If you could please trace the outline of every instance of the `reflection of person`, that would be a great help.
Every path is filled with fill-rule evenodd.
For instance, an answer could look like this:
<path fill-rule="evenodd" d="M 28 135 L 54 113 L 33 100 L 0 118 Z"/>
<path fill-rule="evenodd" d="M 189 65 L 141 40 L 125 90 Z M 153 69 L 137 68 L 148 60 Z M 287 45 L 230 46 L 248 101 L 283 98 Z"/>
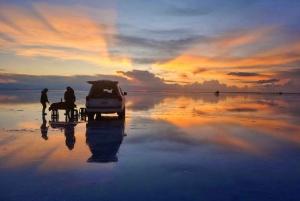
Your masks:
<path fill-rule="evenodd" d="M 74 147 L 76 141 L 75 134 L 75 130 L 74 125 L 69 125 L 71 126 L 67 126 L 64 128 L 64 132 L 66 139 L 65 143 L 69 150 L 72 150 Z"/>
<path fill-rule="evenodd" d="M 43 117 L 43 122 L 40 128 L 42 136 L 43 139 L 48 140 L 48 136 L 47 135 L 49 126 L 46 125 L 46 122 L 47 124 L 44 114 Z"/>
<path fill-rule="evenodd" d="M 47 106 L 46 105 L 47 102 L 50 104 L 48 100 L 47 94 L 48 90 L 46 87 L 41 93 L 41 96 L 40 101 L 43 107 L 42 111 L 42 115 L 47 115 L 47 113 L 45 113 L 45 110 Z"/>
<path fill-rule="evenodd" d="M 75 94 L 73 89 L 72 88 L 68 86 L 66 89 L 67 89 L 67 90 L 64 95 L 64 98 L 66 102 L 66 108 L 67 106 L 66 113 L 67 114 L 69 119 L 74 119 L 74 104 L 76 100 Z M 71 113 L 71 118 L 70 115 L 70 111 Z"/>

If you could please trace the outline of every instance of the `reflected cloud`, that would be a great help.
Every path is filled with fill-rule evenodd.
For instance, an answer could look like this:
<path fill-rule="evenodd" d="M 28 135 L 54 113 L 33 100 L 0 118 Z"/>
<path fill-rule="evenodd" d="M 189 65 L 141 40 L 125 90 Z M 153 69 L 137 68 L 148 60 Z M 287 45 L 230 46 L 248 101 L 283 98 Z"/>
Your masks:
<path fill-rule="evenodd" d="M 9 107 L 10 107 L 9 105 L 20 104 L 32 104 L 36 103 L 40 104 L 40 98 L 41 90 L 0 90 L 0 105 L 5 105 Z M 49 90 L 48 94 L 48 98 L 50 102 L 51 103 L 61 101 L 64 95 L 64 90 L 66 89 L 62 88 L 63 90 Z M 88 93 L 88 91 L 76 91 L 76 94 L 78 94 L 78 101 L 82 101 L 83 98 L 85 102 L 85 97 Z M 69 86 L 67 82 L 65 86 Z M 49 107 L 47 105 L 47 111 Z M 11 106 L 11 108 L 13 108 L 13 106 Z M 40 107 L 42 107 L 41 104 Z"/>
<path fill-rule="evenodd" d="M 117 154 L 122 143 L 123 139 L 126 134 L 124 133 L 125 125 L 125 121 L 118 118 L 110 117 L 102 117 L 96 121 L 89 121 L 86 125 L 86 143 L 91 151 L 92 155 L 86 162 L 99 163 L 104 163 L 117 162 L 118 160 Z"/>
<path fill-rule="evenodd" d="M 126 143 L 130 143 L 138 145 L 142 145 L 143 148 L 155 151 L 166 152 L 171 154 L 188 152 L 192 150 L 197 151 L 195 150 L 206 148 L 213 148 L 222 153 L 235 154 L 265 155 L 268 154 L 268 150 L 261 144 L 256 143 L 257 139 L 253 139 L 249 140 L 249 134 L 251 133 L 251 129 L 244 129 L 242 134 L 230 131 L 230 127 L 237 127 L 241 130 L 241 126 L 230 121 L 216 122 L 214 118 L 204 122 L 205 116 L 204 118 L 186 117 L 188 122 L 193 118 L 199 125 L 189 125 L 182 126 L 180 121 L 184 121 L 184 118 L 178 119 L 167 120 L 164 118 L 156 118 L 151 129 L 151 131 L 143 132 L 143 134 L 133 136 L 129 139 L 126 140 Z M 177 124 L 174 123 L 175 120 Z"/>
<path fill-rule="evenodd" d="M 1 90 L 0 93 L 0 99 L 1 103 L 0 104 L 10 104 L 25 103 L 29 103 L 36 102 L 36 100 L 40 100 L 38 98 L 40 92 L 29 91 L 25 90 L 16 91 L 6 90 Z M 34 95 L 35 92 L 38 95 Z"/>
<path fill-rule="evenodd" d="M 234 112 L 257 112 L 257 109 L 249 108 L 231 108 L 226 110 L 229 110 L 227 111 Z"/>
<path fill-rule="evenodd" d="M 204 102 L 202 96 L 217 98 L 212 94 L 193 94 L 198 98 L 193 98 L 189 95 L 166 97 L 161 103 L 156 105 L 148 111 L 151 116 L 151 131 L 143 131 L 144 135 L 135 136 L 126 141 L 132 143 L 150 144 L 156 150 L 177 152 L 186 150 L 192 147 L 196 148 L 200 146 L 215 147 L 223 152 L 237 153 L 241 152 L 258 155 L 268 155 L 272 154 L 270 150 L 274 143 L 282 144 L 282 140 L 300 147 L 300 138 L 297 134 L 300 128 L 297 122 L 288 120 L 295 114 L 299 116 L 299 108 L 296 107 L 298 95 L 282 96 L 267 94 L 226 94 L 226 101 L 220 101 L 216 104 L 209 102 Z M 167 144 L 162 148 L 157 145 L 164 142 L 172 142 L 172 144 Z M 288 112 L 290 107 L 294 108 L 294 112 Z M 141 120 L 141 124 L 146 123 L 147 119 Z"/>
<path fill-rule="evenodd" d="M 178 92 L 170 93 L 164 92 L 166 93 L 156 92 L 131 92 L 129 97 L 128 95 L 127 100 L 127 109 L 130 109 L 137 112 L 140 111 L 148 111 L 154 109 L 156 106 L 169 104 L 169 102 L 175 102 L 179 104 L 175 107 L 184 108 L 196 102 L 201 103 L 213 104 L 217 104 L 220 101 L 226 101 L 228 95 L 224 94 L 223 94 L 218 97 L 214 96 L 214 94 L 212 93 L 186 93 Z M 234 95 L 229 95 L 231 96 L 236 96 Z"/>

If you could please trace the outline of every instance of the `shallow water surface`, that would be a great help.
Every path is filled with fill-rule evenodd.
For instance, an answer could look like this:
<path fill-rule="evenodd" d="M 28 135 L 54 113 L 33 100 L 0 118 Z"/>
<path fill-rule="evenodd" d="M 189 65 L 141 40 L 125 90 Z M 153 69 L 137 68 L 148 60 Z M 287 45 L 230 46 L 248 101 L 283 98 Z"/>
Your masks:
<path fill-rule="evenodd" d="M 163 93 L 155 92 L 147 93 L 129 92 L 126 98 L 126 119 L 121 121 L 116 115 L 106 115 L 95 121 L 80 120 L 72 123 L 65 122 L 64 111 L 60 111 L 59 121 L 52 123 L 50 111 L 43 119 L 39 91 L 0 91 L 0 113 L 1 117 L 0 130 L 0 200 L 111 200 L 272 200 L 299 200 L 300 194 L 300 96 L 296 94 L 232 94 L 220 93 L 219 97 L 211 93 Z M 48 96 L 51 103 L 61 101 L 64 91 L 49 91 Z M 86 91 L 76 92 L 77 108 L 84 107 Z"/>

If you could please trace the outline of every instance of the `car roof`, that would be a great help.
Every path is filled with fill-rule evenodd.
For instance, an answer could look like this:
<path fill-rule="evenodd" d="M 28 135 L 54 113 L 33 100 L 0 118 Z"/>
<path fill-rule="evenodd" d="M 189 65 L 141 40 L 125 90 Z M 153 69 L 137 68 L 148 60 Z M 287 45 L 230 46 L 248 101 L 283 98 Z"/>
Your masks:
<path fill-rule="evenodd" d="M 96 84 L 109 85 L 113 85 L 118 84 L 118 81 L 107 80 L 103 79 L 104 80 L 91 81 L 87 81 L 87 83 L 92 84 Z"/>

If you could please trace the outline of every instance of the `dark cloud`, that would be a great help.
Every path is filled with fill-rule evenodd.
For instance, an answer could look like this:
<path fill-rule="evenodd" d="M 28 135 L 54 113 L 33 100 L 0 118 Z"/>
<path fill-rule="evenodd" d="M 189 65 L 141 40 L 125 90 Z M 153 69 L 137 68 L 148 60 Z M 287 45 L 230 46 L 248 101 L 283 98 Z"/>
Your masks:
<path fill-rule="evenodd" d="M 300 73 L 300 67 L 299 69 L 300 63 L 298 62 L 294 62 L 287 64 L 283 65 L 279 68 L 279 66 L 275 66 L 274 75 L 277 78 L 265 79 L 267 80 L 248 81 L 244 81 L 241 79 L 236 79 L 236 83 L 238 83 L 255 84 L 251 87 L 251 91 L 262 92 L 278 92 L 295 93 L 299 93 L 300 91 L 300 79 L 299 81 Z M 276 84 L 281 80 L 287 80 L 287 81 L 281 84 Z M 286 70 L 282 70 L 283 68 L 288 69 Z M 277 67 L 278 69 L 276 72 Z"/>
<path fill-rule="evenodd" d="M 122 75 L 127 77 L 130 78 L 130 84 L 129 82 L 130 88 L 153 90 L 166 90 L 177 89 L 181 89 L 181 86 L 178 84 L 166 84 L 164 80 L 164 79 L 158 77 L 148 71 L 134 70 L 130 71 L 126 71 L 128 72 L 121 71 L 117 71 L 117 73 L 122 74 Z"/>
<path fill-rule="evenodd" d="M 0 13 L 0 21 L 4 23 L 6 25 L 18 31 L 19 32 L 23 33 L 27 33 L 27 31 L 26 31 L 22 28 L 20 27 L 11 20 Z"/>
<path fill-rule="evenodd" d="M 143 35 L 149 36 L 149 35 L 153 37 L 154 38 L 158 38 L 158 39 L 163 37 L 168 36 L 168 38 L 182 38 L 182 36 L 187 36 L 187 34 L 195 35 L 197 33 L 192 34 L 193 32 L 191 30 L 182 28 L 174 28 L 172 29 L 154 29 L 156 30 L 148 29 L 141 29 L 141 31 L 145 34 Z"/>
<path fill-rule="evenodd" d="M 253 92 L 254 91 L 263 92 L 272 93 L 276 93 L 280 92 L 285 93 L 300 93 L 300 85 L 299 81 L 295 80 L 291 80 L 291 81 L 286 82 L 282 84 L 278 84 L 270 83 L 272 84 L 267 84 L 261 85 L 263 84 L 255 85 L 251 88 Z"/>
<path fill-rule="evenodd" d="M 196 68 L 195 71 L 194 69 L 192 73 L 195 75 L 199 73 L 205 72 L 210 70 L 206 68 L 197 67 L 199 68 Z"/>
<path fill-rule="evenodd" d="M 259 84 L 265 84 L 278 82 L 281 80 L 279 79 L 274 78 L 266 80 L 251 81 L 241 81 L 244 83 Z"/>
<path fill-rule="evenodd" d="M 45 26 L 50 30 L 57 34 L 60 34 L 60 32 L 54 28 L 54 26 L 44 17 L 42 13 L 41 13 L 35 8 L 33 4 L 31 4 L 32 6 L 31 10 L 31 14 L 36 18 L 34 19 L 37 19 Z"/>
<path fill-rule="evenodd" d="M 267 105 L 271 107 L 280 107 L 280 104 L 277 103 L 272 100 L 273 101 L 265 100 L 260 100 L 256 102 L 261 105 Z"/>
<path fill-rule="evenodd" d="M 264 80 L 260 80 L 255 82 L 255 83 L 260 84 L 274 83 L 280 81 L 279 79 L 273 78 L 274 79 Z"/>
<path fill-rule="evenodd" d="M 178 83 L 185 84 L 189 84 L 192 82 L 188 81 L 184 81 L 170 80 L 163 80 L 167 83 Z"/>
<path fill-rule="evenodd" d="M 300 75 L 300 63 L 298 67 L 299 68 L 288 70 L 282 71 L 278 71 L 277 74 L 277 76 L 283 79 L 286 78 L 295 79 L 299 79 Z"/>
<path fill-rule="evenodd" d="M 197 82 L 183 86 L 183 89 L 187 91 L 192 90 L 203 92 L 213 92 L 217 91 L 222 92 L 247 92 L 251 91 L 251 88 L 247 86 L 247 85 L 241 88 L 239 88 L 236 86 L 235 85 L 229 86 L 225 84 L 220 83 L 218 80 L 210 80 L 208 81 L 206 80 L 202 82 L 204 83 L 199 83 Z"/>
<path fill-rule="evenodd" d="M 131 58 L 134 63 L 140 64 L 163 63 L 172 60 L 183 53 L 186 50 L 190 48 L 203 39 L 203 37 L 199 36 L 190 36 L 182 38 L 176 39 L 169 39 L 169 37 L 160 37 L 163 39 L 156 39 L 149 36 L 142 37 L 138 36 L 122 35 L 117 35 L 117 46 L 113 47 L 114 48 L 109 48 L 110 54 L 113 56 L 117 56 L 122 53 L 127 55 Z M 119 49 L 116 49 L 118 45 Z"/>
<path fill-rule="evenodd" d="M 182 17 L 199 16 L 206 15 L 212 12 L 212 9 L 210 8 L 205 8 L 185 7 L 186 8 L 178 7 L 173 5 L 169 5 L 165 13 L 168 15 Z"/>
<path fill-rule="evenodd" d="M 233 112 L 257 112 L 257 109 L 249 108 L 233 108 L 231 109 L 227 109 L 228 111 Z"/>
<path fill-rule="evenodd" d="M 0 38 L 5 41 L 12 43 L 16 42 L 14 41 L 16 40 L 12 38 L 7 35 L 8 34 L 2 33 L 0 31 Z"/>
<path fill-rule="evenodd" d="M 226 75 L 231 75 L 245 77 L 256 76 L 260 75 L 258 73 L 254 73 L 244 72 L 230 72 Z"/>
<path fill-rule="evenodd" d="M 258 65 L 240 66 L 235 66 L 234 69 L 240 69 L 252 71 L 254 69 L 260 70 L 264 70 L 269 69 L 275 72 L 277 71 L 278 72 L 282 71 L 282 69 L 299 69 L 300 67 L 300 60 L 297 60 L 292 62 L 280 64 L 262 65 Z M 295 70 L 287 70 L 287 72 L 293 71 Z"/>
<path fill-rule="evenodd" d="M 182 73 L 178 75 L 181 77 L 179 78 L 188 79 L 189 78 L 187 74 L 186 73 Z"/>
<path fill-rule="evenodd" d="M 201 110 L 200 110 L 193 108 L 193 114 L 200 116 L 202 115 L 206 115 L 207 113 Z M 217 103 L 218 101 L 218 99 L 214 99 L 216 100 Z"/>
<path fill-rule="evenodd" d="M 148 71 L 136 70 L 131 71 L 117 71 L 118 75 L 102 75 L 100 74 L 91 76 L 89 75 L 63 76 L 56 76 L 52 75 L 42 76 L 34 75 L 16 74 L 0 73 L 0 89 L 4 90 L 15 89 L 34 89 L 39 90 L 46 87 L 52 90 L 64 90 L 66 86 L 70 86 L 77 90 L 89 90 L 90 86 L 86 81 L 93 80 L 107 79 L 119 81 L 120 87 L 121 85 L 124 91 L 135 90 L 146 90 L 150 91 L 173 90 L 196 91 L 203 92 L 213 92 L 217 91 L 224 92 L 238 92 L 261 91 L 278 92 L 279 90 L 283 92 L 298 92 L 300 88 L 300 83 L 295 79 L 280 85 L 273 84 L 279 81 L 279 79 L 262 80 L 250 82 L 258 85 L 251 88 L 247 86 L 240 88 L 234 85 L 229 87 L 227 84 L 221 83 L 217 80 L 206 80 L 201 83 L 197 82 L 193 83 L 185 82 L 181 82 L 183 85 L 174 80 L 165 80 Z"/>

